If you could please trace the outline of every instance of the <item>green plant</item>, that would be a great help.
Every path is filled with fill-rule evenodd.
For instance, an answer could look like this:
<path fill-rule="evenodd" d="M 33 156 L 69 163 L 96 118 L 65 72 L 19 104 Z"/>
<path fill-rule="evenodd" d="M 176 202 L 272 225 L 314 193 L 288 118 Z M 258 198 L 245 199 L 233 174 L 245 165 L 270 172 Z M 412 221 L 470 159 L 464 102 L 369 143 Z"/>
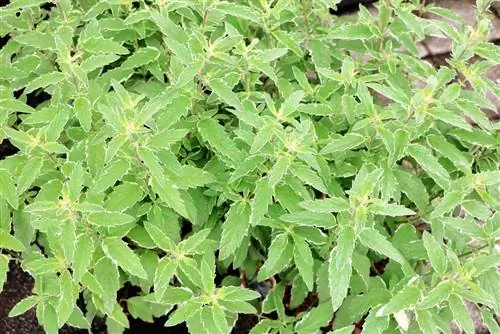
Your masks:
<path fill-rule="evenodd" d="M 39 0 L 17 0 L 0 10 L 0 34 L 11 36 L 0 52 L 0 133 L 21 151 L 0 161 L 0 280 L 3 286 L 10 261 L 16 261 L 35 278 L 34 294 L 15 305 L 11 317 L 33 308 L 47 333 L 56 333 L 64 323 L 87 329 L 94 316 L 105 316 L 109 333 L 121 333 L 128 325 L 127 315 L 149 321 L 172 310 L 167 326 L 186 321 L 191 333 L 229 333 L 240 313 L 262 314 L 252 333 L 352 333 L 353 325 L 363 320 L 370 333 L 416 332 L 449 333 L 448 323 L 454 318 L 469 334 L 475 331 L 463 301 L 476 302 L 492 332 L 499 330 L 491 315 L 500 313 L 500 285 L 496 270 L 500 257 L 495 245 L 500 235 L 498 148 L 498 123 L 492 123 L 480 108 L 495 108 L 485 97 L 487 91 L 500 98 L 500 87 L 482 75 L 489 67 L 500 64 L 500 48 L 486 41 L 490 26 L 489 1 L 477 0 L 476 25 L 469 28 L 454 12 L 417 1 L 379 0 L 377 16 L 361 6 L 358 17 L 333 17 L 327 10 L 336 1 L 318 0 L 153 0 L 57 0 L 50 6 Z M 429 35 L 450 37 L 454 47 L 446 65 L 436 69 L 419 57 L 416 43 Z M 276 278 L 277 284 L 261 303 L 259 293 L 240 286 L 240 273 L 247 282 Z M 430 12 L 459 24 L 460 28 L 420 15 Z M 127 296 L 125 286 L 136 286 L 140 292 Z M 75 303 L 81 294 L 85 310 Z M 380 94 L 393 101 L 382 105 Z M 473 89 L 463 88 L 467 80 Z"/>

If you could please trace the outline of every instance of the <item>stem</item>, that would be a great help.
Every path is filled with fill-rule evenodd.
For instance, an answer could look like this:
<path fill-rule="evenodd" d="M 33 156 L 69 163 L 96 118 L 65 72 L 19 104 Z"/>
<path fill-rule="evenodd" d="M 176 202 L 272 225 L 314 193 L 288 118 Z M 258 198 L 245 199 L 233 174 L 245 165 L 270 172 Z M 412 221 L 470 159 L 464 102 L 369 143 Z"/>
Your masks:
<path fill-rule="evenodd" d="M 459 258 L 468 256 L 477 252 L 488 247 L 488 245 L 487 244 L 475 248 L 471 250 L 458 255 L 456 256 L 459 257 Z"/>

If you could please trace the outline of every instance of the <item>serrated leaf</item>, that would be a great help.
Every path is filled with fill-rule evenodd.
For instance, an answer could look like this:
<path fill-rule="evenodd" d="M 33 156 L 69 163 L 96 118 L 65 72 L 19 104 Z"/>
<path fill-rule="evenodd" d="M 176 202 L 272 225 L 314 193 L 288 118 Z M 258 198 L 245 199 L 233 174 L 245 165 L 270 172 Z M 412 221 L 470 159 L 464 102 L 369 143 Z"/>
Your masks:
<path fill-rule="evenodd" d="M 428 292 L 427 294 L 417 306 L 418 309 L 427 309 L 432 308 L 437 305 L 440 305 L 443 301 L 448 299 L 452 291 L 453 285 L 449 280 L 446 280 L 441 282 Z"/>
<path fill-rule="evenodd" d="M 286 174 L 288 170 L 289 166 L 289 160 L 287 156 L 281 156 L 276 162 L 272 168 L 269 174 L 269 178 L 268 180 L 270 188 L 274 189 L 274 188 L 283 178 Z"/>
<path fill-rule="evenodd" d="M 297 235 L 293 235 L 294 247 L 293 254 L 295 263 L 304 282 L 308 286 L 309 291 L 313 291 L 314 285 L 314 278 L 313 265 L 314 263 L 312 253 L 305 239 Z"/>
<path fill-rule="evenodd" d="M 416 303 L 420 297 L 420 289 L 415 286 L 406 286 L 395 294 L 388 303 L 381 307 L 377 312 L 376 316 L 384 316 L 397 313 L 410 307 Z"/>
<path fill-rule="evenodd" d="M 422 332 L 431 334 L 432 333 L 438 333 L 437 327 L 430 312 L 426 310 L 416 310 L 415 314 L 416 316 L 416 320 Z"/>
<path fill-rule="evenodd" d="M 250 203 L 250 225 L 253 226 L 258 225 L 259 223 L 268 211 L 269 204 L 272 204 L 272 189 L 269 187 L 267 179 L 262 179 L 257 182 L 255 190 L 254 197 Z"/>
<path fill-rule="evenodd" d="M 26 94 L 30 93 L 39 88 L 43 88 L 51 85 L 55 85 L 59 83 L 65 79 L 65 75 L 61 72 L 50 72 L 40 76 L 29 82 L 24 91 L 25 95 Z"/>
<path fill-rule="evenodd" d="M 94 70 L 105 66 L 116 61 L 120 58 L 120 56 L 113 54 L 95 54 L 84 60 L 81 65 L 82 70 L 86 72 L 90 72 Z"/>
<path fill-rule="evenodd" d="M 134 217 L 123 213 L 117 212 L 105 211 L 100 212 L 93 212 L 88 215 L 88 219 L 89 223 L 99 226 L 108 227 L 112 226 L 116 226 L 128 224 L 134 221 L 135 219 Z"/>
<path fill-rule="evenodd" d="M 79 282 L 87 271 L 91 264 L 92 258 L 94 251 L 94 244 L 92 238 L 86 234 L 82 234 L 77 238 L 75 248 L 77 250 L 74 255 L 72 263 L 73 277 L 76 282 Z"/>
<path fill-rule="evenodd" d="M 15 185 L 11 175 L 8 171 L 4 169 L 0 169 L 0 197 L 5 199 L 14 209 L 17 209 L 19 205 L 19 201 Z"/>
<path fill-rule="evenodd" d="M 452 312 L 454 318 L 458 323 L 463 330 L 468 334 L 474 334 L 476 331 L 473 322 L 469 313 L 467 309 L 464 304 L 463 300 L 457 295 L 454 294 L 449 297 L 449 306 Z"/>
<path fill-rule="evenodd" d="M 189 320 L 190 317 L 193 316 L 198 309 L 201 308 L 201 304 L 195 301 L 189 301 L 185 303 L 172 314 L 170 315 L 168 320 L 165 324 L 166 327 L 174 326 L 183 322 Z"/>
<path fill-rule="evenodd" d="M 105 39 L 101 37 L 92 37 L 82 42 L 82 47 L 86 52 L 98 54 L 100 53 L 109 54 L 117 54 L 121 55 L 128 54 L 129 50 L 121 45 L 121 44 L 110 39 Z"/>
<path fill-rule="evenodd" d="M 103 249 L 106 254 L 111 260 L 118 265 L 125 271 L 131 274 L 140 278 L 147 279 L 147 274 L 142 266 L 139 258 L 127 245 L 124 241 L 119 238 L 107 238 L 102 241 Z"/>
<path fill-rule="evenodd" d="M 289 49 L 293 52 L 298 56 L 301 57 L 303 53 L 303 52 L 298 42 L 284 31 L 280 30 L 276 30 L 272 32 L 272 34 L 281 44 Z"/>
<path fill-rule="evenodd" d="M 320 328 L 326 326 L 331 319 L 331 315 L 333 314 L 331 303 L 328 301 L 326 301 L 313 308 L 308 312 L 304 316 L 301 320 L 297 322 L 294 328 L 295 333 L 302 334 L 314 333 L 318 332 Z"/>
<path fill-rule="evenodd" d="M 10 311 L 8 315 L 8 317 L 14 317 L 23 314 L 36 305 L 40 300 L 39 296 L 33 295 L 25 298 L 19 301 Z"/>
<path fill-rule="evenodd" d="M 429 201 L 429 196 L 427 190 L 422 182 L 420 178 L 413 174 L 402 169 L 397 169 L 393 172 L 401 188 L 401 191 L 405 193 L 412 202 L 414 202 L 417 207 L 420 211 L 425 211 L 428 205 Z"/>
<path fill-rule="evenodd" d="M 160 54 L 157 48 L 151 47 L 144 47 L 140 48 L 129 57 L 125 60 L 121 66 L 122 69 L 130 69 L 146 65 L 152 62 L 158 58 Z"/>
<path fill-rule="evenodd" d="M 79 121 L 82 128 L 87 132 L 89 132 L 91 127 L 92 115 L 91 103 L 90 102 L 86 97 L 78 97 L 74 102 L 74 111 Z"/>
<path fill-rule="evenodd" d="M 309 211 L 319 213 L 340 212 L 349 210 L 350 206 L 348 201 L 342 198 L 338 197 L 331 197 L 331 198 L 315 200 L 309 200 L 298 203 L 301 207 Z"/>
<path fill-rule="evenodd" d="M 329 154 L 337 152 L 341 152 L 349 150 L 355 148 L 364 143 L 365 139 L 363 136 L 357 133 L 349 133 L 338 139 L 334 139 L 328 144 L 319 152 L 322 154 Z"/>
<path fill-rule="evenodd" d="M 496 64 L 500 64 L 500 51 L 498 46 L 492 43 L 487 42 L 483 42 L 476 45 L 475 45 L 474 49 L 474 53 L 482 57 L 491 61 Z"/>
<path fill-rule="evenodd" d="M 305 94 L 304 92 L 299 90 L 294 92 L 287 97 L 283 103 L 280 108 L 279 113 L 285 115 L 283 116 L 288 116 L 295 112 L 297 109 L 299 105 Z"/>
<path fill-rule="evenodd" d="M 163 257 L 158 263 L 156 269 L 154 281 L 154 285 L 155 297 L 157 301 L 161 301 L 165 297 L 166 292 L 170 285 L 170 280 L 172 279 L 177 268 L 177 262 L 173 261 L 168 257 Z"/>
<path fill-rule="evenodd" d="M 261 128 L 257 134 L 254 139 L 250 150 L 250 154 L 254 154 L 261 151 L 262 148 L 270 141 L 274 134 L 275 128 L 274 124 L 270 123 Z"/>
<path fill-rule="evenodd" d="M 423 243 L 429 257 L 432 266 L 438 274 L 443 275 L 446 271 L 447 264 L 446 259 L 444 252 L 441 247 L 441 246 L 437 241 L 431 234 L 424 230 L 422 237 Z"/>
<path fill-rule="evenodd" d="M 259 23 L 260 20 L 255 9 L 251 9 L 250 7 L 238 4 L 230 3 L 221 3 L 216 6 L 216 10 L 229 15 L 236 16 L 234 17 L 245 19 L 257 23 Z"/>
<path fill-rule="evenodd" d="M 351 228 L 344 228 L 340 233 L 337 239 L 337 246 L 331 251 L 328 264 L 328 282 L 329 292 L 333 309 L 334 312 L 341 306 L 343 301 L 347 295 L 350 280 L 352 272 L 352 255 L 354 248 L 356 238 L 354 232 Z"/>
<path fill-rule="evenodd" d="M 0 249 L 7 249 L 15 251 L 20 252 L 24 251 L 25 248 L 22 242 L 17 239 L 6 231 L 4 230 L 0 230 Z"/>
<path fill-rule="evenodd" d="M 335 226 L 336 222 L 335 217 L 331 214 L 325 213 L 321 213 L 305 211 L 289 213 L 279 216 L 280 220 L 300 226 L 314 226 L 326 228 L 331 228 Z"/>
<path fill-rule="evenodd" d="M 147 221 L 143 223 L 147 232 L 156 245 L 157 246 L 165 251 L 173 251 L 177 248 L 173 240 L 156 225 L 151 222 Z"/>
<path fill-rule="evenodd" d="M 377 252 L 386 256 L 403 265 L 407 264 L 406 260 L 400 252 L 400 251 L 395 248 L 391 242 L 387 240 L 384 236 L 374 229 L 364 229 L 359 235 L 359 240 L 367 247 Z"/>
<path fill-rule="evenodd" d="M 262 281 L 284 269 L 290 262 L 292 258 L 293 254 L 293 244 L 289 240 L 287 234 L 278 234 L 272 241 L 270 246 L 268 250 L 268 255 L 267 259 L 264 264 L 260 269 L 257 276 L 257 280 Z"/>
<path fill-rule="evenodd" d="M 7 273 L 9 269 L 9 257 L 5 256 L 7 255 L 0 254 L 0 294 L 3 290 L 3 288 L 5 283 L 7 279 Z"/>
<path fill-rule="evenodd" d="M 431 151 L 425 147 L 421 145 L 417 144 L 410 144 L 406 150 L 408 154 L 414 158 L 417 162 L 442 189 L 448 189 L 450 185 L 450 177 L 448 173 L 444 168 L 433 155 Z"/>
<path fill-rule="evenodd" d="M 219 256 L 220 260 L 225 259 L 234 254 L 234 252 L 241 243 L 247 233 L 250 226 L 250 208 L 247 203 L 242 201 L 238 203 L 233 204 L 226 215 L 226 219 L 222 227 L 222 235 L 220 245 Z"/>
<path fill-rule="evenodd" d="M 380 203 L 376 202 L 376 203 L 371 204 L 368 206 L 368 210 L 374 214 L 381 215 L 392 216 L 396 217 L 397 216 L 402 216 L 413 215 L 416 213 L 415 212 L 401 205 L 390 203 Z"/>
<path fill-rule="evenodd" d="M 234 142 L 230 139 L 222 126 L 218 124 L 215 120 L 211 119 L 206 119 L 198 122 L 198 127 L 203 138 L 220 153 L 224 156 L 230 159 L 233 164 L 237 166 L 239 162 L 243 160 L 241 156 L 240 150 L 235 146 Z"/>
<path fill-rule="evenodd" d="M 234 286 L 228 286 L 226 287 L 222 287 L 219 289 L 221 298 L 227 300 L 235 300 L 248 301 L 256 299 L 261 297 L 261 296 L 258 292 L 243 288 Z"/>

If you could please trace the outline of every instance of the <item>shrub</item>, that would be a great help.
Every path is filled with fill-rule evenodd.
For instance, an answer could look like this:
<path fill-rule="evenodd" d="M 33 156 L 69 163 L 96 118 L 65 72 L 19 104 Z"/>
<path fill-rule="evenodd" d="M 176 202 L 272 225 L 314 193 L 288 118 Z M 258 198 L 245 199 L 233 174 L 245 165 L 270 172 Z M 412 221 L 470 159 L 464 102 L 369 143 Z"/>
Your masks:
<path fill-rule="evenodd" d="M 0 161 L 0 283 L 4 282 L 10 261 L 15 261 L 36 280 L 32 295 L 18 303 L 9 315 L 16 316 L 35 306 L 37 318 L 47 333 L 56 333 L 64 324 L 87 329 L 94 316 L 105 317 L 109 333 L 120 333 L 129 326 L 128 315 L 152 322 L 154 317 L 170 314 L 166 327 L 186 322 L 191 333 L 229 333 L 240 313 L 262 314 L 251 333 L 351 333 L 356 322 L 372 333 L 448 331 L 453 318 L 469 334 L 475 331 L 464 302 L 476 303 L 492 332 L 499 330 L 491 315 L 499 312 L 500 287 L 496 269 L 500 259 L 495 244 L 500 235 L 498 148 L 498 123 L 490 122 L 481 109 L 494 107 L 484 94 L 500 97 L 499 85 L 484 77 L 486 69 L 500 63 L 500 49 L 488 41 L 491 1 L 477 0 L 476 24 L 468 27 L 454 12 L 417 1 L 379 0 L 377 16 L 361 6 L 358 17 L 335 17 L 329 14 L 330 0 L 243 0 L 239 1 L 175 0 L 61 0 L 50 3 L 38 0 L 17 0 L 0 10 L 0 34 L 10 38 L 0 52 L 0 139 L 8 139 L 20 152 Z M 437 69 L 420 58 L 416 43 L 428 35 L 449 37 L 454 44 L 446 65 Z M 456 24 L 422 18 L 422 13 L 432 13 Z"/>

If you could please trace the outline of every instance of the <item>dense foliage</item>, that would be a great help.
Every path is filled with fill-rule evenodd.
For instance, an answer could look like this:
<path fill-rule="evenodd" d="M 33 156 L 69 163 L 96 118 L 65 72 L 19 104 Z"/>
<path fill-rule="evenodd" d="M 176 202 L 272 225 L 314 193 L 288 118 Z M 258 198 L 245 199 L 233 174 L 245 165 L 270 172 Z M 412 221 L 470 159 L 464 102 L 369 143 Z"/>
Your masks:
<path fill-rule="evenodd" d="M 128 315 L 148 321 L 171 312 L 166 327 L 186 322 L 191 333 L 229 333 L 240 313 L 261 314 L 252 333 L 351 333 L 355 324 L 363 321 L 368 333 L 450 333 L 449 324 L 453 319 L 469 334 L 475 331 L 464 302 L 477 303 L 487 327 L 499 332 L 492 315 L 500 312 L 500 282 L 496 270 L 500 257 L 495 244 L 500 236 L 498 145 L 498 125 L 487 118 L 482 109 L 495 109 L 486 94 L 500 98 L 500 86 L 483 75 L 488 68 L 500 63 L 500 48 L 487 41 L 491 1 L 477 0 L 476 25 L 468 26 L 454 12 L 417 1 L 379 0 L 375 16 L 362 6 L 358 16 L 335 17 L 328 12 L 336 0 L 56 0 L 18 0 L 0 9 L 0 35 L 10 37 L 0 52 L 0 139 L 8 139 L 20 152 L 0 161 L 0 286 L 4 283 L 10 261 L 16 261 L 35 278 L 34 294 L 14 306 L 11 317 L 36 307 L 36 316 L 48 334 L 56 333 L 64 324 L 87 329 L 94 316 L 105 317 L 109 333 L 120 333 L 129 326 Z M 416 43 L 428 36 L 448 37 L 453 41 L 451 57 L 438 70 L 420 58 Z M 448 21 L 423 18 L 422 13 L 432 13 Z"/>

